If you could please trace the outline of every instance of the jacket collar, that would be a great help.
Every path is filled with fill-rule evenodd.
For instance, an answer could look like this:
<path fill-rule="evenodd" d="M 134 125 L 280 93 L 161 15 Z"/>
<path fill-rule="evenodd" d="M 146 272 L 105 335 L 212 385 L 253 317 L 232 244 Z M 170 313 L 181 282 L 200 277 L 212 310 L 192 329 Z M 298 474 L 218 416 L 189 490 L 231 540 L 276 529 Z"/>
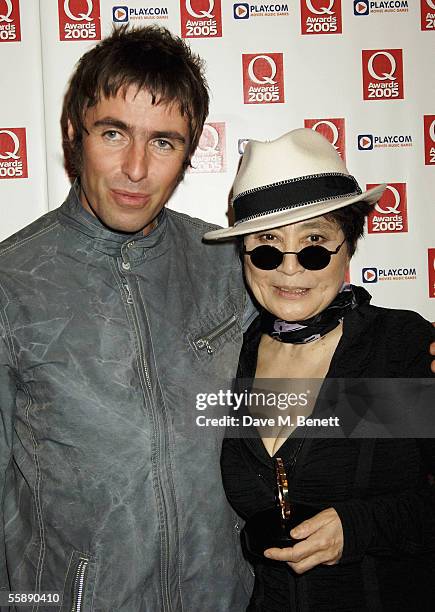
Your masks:
<path fill-rule="evenodd" d="M 81 238 L 89 244 L 97 251 L 115 257 L 120 257 L 125 249 L 129 248 L 129 260 L 141 259 L 144 254 L 144 249 L 149 249 L 157 246 L 162 240 L 166 232 L 167 224 L 167 214 L 165 208 L 159 213 L 157 226 L 151 232 L 145 236 L 140 232 L 133 234 L 128 234 L 116 232 L 103 225 L 100 220 L 92 215 L 82 206 L 79 196 L 80 183 L 76 180 L 72 186 L 66 199 L 59 209 L 59 219 L 62 224 L 77 232 Z M 128 247 L 134 245 L 134 249 Z"/>

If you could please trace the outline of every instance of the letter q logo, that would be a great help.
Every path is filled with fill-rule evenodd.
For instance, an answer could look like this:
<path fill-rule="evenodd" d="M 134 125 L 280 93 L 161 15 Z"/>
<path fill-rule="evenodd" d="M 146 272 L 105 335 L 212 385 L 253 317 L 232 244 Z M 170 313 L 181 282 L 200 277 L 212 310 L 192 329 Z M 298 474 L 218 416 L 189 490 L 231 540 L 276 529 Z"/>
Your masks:
<path fill-rule="evenodd" d="M 219 134 L 215 127 L 209 124 L 204 124 L 203 131 L 198 145 L 201 150 L 205 152 L 216 152 L 219 144 Z"/>
<path fill-rule="evenodd" d="M 424 143 L 425 161 L 425 165 L 429 165 L 434 166 L 435 164 L 435 115 L 424 115 Z"/>
<path fill-rule="evenodd" d="M 274 79 L 276 75 L 277 71 L 277 67 L 273 59 L 266 55 L 258 55 L 251 60 L 248 66 L 248 75 L 251 81 L 260 85 L 262 85 L 267 83 L 272 85 L 276 83 Z M 258 59 L 263 59 L 269 64 L 271 71 L 270 76 L 257 77 L 255 73 L 254 68 L 256 63 Z"/>
<path fill-rule="evenodd" d="M 332 140 L 330 140 L 331 144 L 337 149 L 338 147 L 336 146 L 339 139 L 339 133 L 338 128 L 333 122 L 326 120 L 322 120 L 317 122 L 311 127 L 315 131 L 319 131 L 321 134 L 321 130 L 318 130 L 318 127 L 324 125 L 328 127 L 331 131 L 332 135 Z"/>
<path fill-rule="evenodd" d="M 387 206 L 384 208 L 381 207 L 379 202 L 375 204 L 375 209 L 379 212 L 383 214 L 399 214 L 400 212 L 399 208 L 401 202 L 400 195 L 398 191 L 395 187 L 391 185 L 387 185 L 386 189 L 390 191 L 393 195 L 394 199 L 394 206 Z"/>
<path fill-rule="evenodd" d="M 0 14 L 0 23 L 3 22 L 11 23 L 13 21 L 10 17 L 12 13 L 13 9 L 12 0 L 5 0 L 6 6 L 6 14 Z"/>
<path fill-rule="evenodd" d="M 196 18 L 197 19 L 205 19 L 203 18 L 213 19 L 214 17 L 213 13 L 214 5 L 214 0 L 209 0 L 209 6 L 208 11 L 202 10 L 198 13 L 196 13 L 193 9 L 191 5 L 192 0 L 186 0 L 186 9 L 190 15 Z"/>
<path fill-rule="evenodd" d="M 93 11 L 93 0 L 87 0 L 87 5 L 88 9 L 87 13 L 81 13 L 77 16 L 72 13 L 70 7 L 70 0 L 64 0 L 64 11 L 70 20 L 75 21 L 93 21 L 91 15 Z"/>
<path fill-rule="evenodd" d="M 396 71 L 396 61 L 393 55 L 387 51 L 378 51 L 371 56 L 368 62 L 368 71 L 371 77 L 379 81 L 383 81 L 388 80 L 394 81 L 397 79 L 394 75 Z M 378 75 L 374 68 L 374 61 L 377 56 L 382 56 L 386 58 L 390 63 L 390 72 L 383 72 L 382 75 Z"/>
<path fill-rule="evenodd" d="M 331 143 L 334 148 L 345 161 L 345 122 L 344 118 L 323 118 L 321 119 L 305 119 L 304 124 L 306 128 L 310 128 L 319 133 Z"/>
<path fill-rule="evenodd" d="M 11 139 L 13 144 L 13 150 L 6 151 L 0 152 L 0 159 L 7 160 L 12 159 L 16 160 L 20 159 L 18 153 L 20 146 L 19 138 L 16 134 L 8 130 L 2 129 L 4 130 L 0 130 L 0 134 L 4 134 L 8 135 Z"/>
<path fill-rule="evenodd" d="M 308 8 L 311 13 L 319 15 L 325 15 L 323 14 L 333 15 L 334 13 L 332 9 L 333 9 L 335 0 L 330 0 L 329 5 L 330 6 L 326 7 L 314 8 L 312 0 L 305 0 L 307 8 Z"/>

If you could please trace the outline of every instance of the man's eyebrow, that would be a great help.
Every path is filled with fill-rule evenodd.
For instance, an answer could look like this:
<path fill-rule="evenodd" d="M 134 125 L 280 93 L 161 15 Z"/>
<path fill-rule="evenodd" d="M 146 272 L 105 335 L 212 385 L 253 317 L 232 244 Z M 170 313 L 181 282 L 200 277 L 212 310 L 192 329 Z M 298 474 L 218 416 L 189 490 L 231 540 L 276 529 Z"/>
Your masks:
<path fill-rule="evenodd" d="M 110 117 L 105 117 L 103 118 L 95 121 L 93 125 L 93 127 L 98 127 L 102 126 L 115 127 L 119 129 L 121 129 L 125 131 L 130 131 L 130 126 L 127 125 L 127 124 L 120 120 Z"/>
<path fill-rule="evenodd" d="M 176 140 L 184 144 L 186 143 L 186 138 L 180 133 L 176 131 L 166 131 L 162 130 L 164 131 L 155 131 L 150 134 L 150 137 L 159 139 L 160 138 L 166 138 L 172 140 Z"/>

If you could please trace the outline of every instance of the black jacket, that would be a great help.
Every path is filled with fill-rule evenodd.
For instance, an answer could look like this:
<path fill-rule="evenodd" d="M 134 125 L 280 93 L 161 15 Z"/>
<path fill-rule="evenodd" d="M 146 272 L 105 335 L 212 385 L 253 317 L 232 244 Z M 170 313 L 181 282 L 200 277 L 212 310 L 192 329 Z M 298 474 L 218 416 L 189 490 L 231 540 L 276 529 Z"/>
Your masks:
<path fill-rule="evenodd" d="M 344 535 L 344 549 L 340 562 L 334 566 L 320 565 L 298 577 L 286 564 L 250 559 L 255 568 L 256 582 L 248 611 L 281 612 L 287 611 L 342 612 L 370 611 L 409 612 L 432 610 L 435 599 L 435 493 L 430 484 L 430 474 L 435 474 L 435 440 L 392 439 L 305 439 L 292 470 L 290 466 L 297 441 L 291 435 L 279 450 L 287 468 L 292 501 L 313 505 L 318 511 L 333 506 L 341 518 Z M 435 333 L 431 325 L 416 313 L 370 306 L 367 302 L 351 312 L 344 319 L 343 335 L 333 357 L 327 378 L 431 377 L 429 344 Z M 226 439 L 223 446 L 222 465 L 224 484 L 229 500 L 244 520 L 274 504 L 274 473 L 272 461 L 259 438 L 255 439 Z M 240 378 L 254 377 L 261 333 L 258 318 L 246 332 L 238 372 Z"/>

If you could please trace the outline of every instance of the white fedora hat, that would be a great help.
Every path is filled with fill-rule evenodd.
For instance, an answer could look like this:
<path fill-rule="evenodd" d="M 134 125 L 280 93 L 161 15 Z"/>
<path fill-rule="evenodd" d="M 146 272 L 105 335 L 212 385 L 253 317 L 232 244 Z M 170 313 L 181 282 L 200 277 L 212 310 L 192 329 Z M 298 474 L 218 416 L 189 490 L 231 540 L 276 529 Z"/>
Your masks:
<path fill-rule="evenodd" d="M 291 131 L 272 141 L 262 142 L 252 140 L 247 143 L 241 163 L 233 185 L 233 196 L 232 200 L 235 222 L 233 227 L 207 232 L 203 238 L 214 240 L 223 239 L 274 228 L 312 218 L 361 201 L 374 204 L 379 200 L 386 187 L 384 183 L 363 193 L 354 177 L 350 175 L 343 161 L 331 143 L 316 131 L 306 128 Z"/>

